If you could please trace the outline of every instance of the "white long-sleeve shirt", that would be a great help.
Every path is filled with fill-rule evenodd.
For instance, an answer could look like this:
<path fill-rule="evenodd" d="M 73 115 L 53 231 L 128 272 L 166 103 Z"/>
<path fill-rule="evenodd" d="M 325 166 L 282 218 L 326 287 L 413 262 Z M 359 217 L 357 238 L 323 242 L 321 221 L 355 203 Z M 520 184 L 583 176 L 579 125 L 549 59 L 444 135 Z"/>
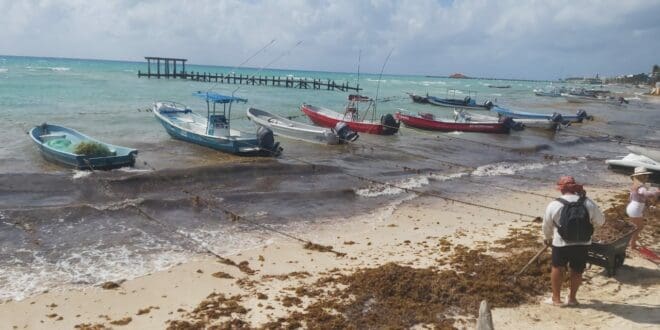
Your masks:
<path fill-rule="evenodd" d="M 555 247 L 560 247 L 574 245 L 591 245 L 591 240 L 588 242 L 566 243 L 560 236 L 554 223 L 559 223 L 561 211 L 564 206 L 561 202 L 554 200 L 547 206 L 543 220 L 542 229 L 545 239 L 552 239 L 552 245 Z M 604 215 L 596 204 L 588 198 L 586 198 L 585 205 L 590 216 L 590 220 L 594 227 L 600 227 L 605 221 Z M 577 202 L 580 196 L 573 194 L 567 194 L 560 197 L 569 202 Z"/>

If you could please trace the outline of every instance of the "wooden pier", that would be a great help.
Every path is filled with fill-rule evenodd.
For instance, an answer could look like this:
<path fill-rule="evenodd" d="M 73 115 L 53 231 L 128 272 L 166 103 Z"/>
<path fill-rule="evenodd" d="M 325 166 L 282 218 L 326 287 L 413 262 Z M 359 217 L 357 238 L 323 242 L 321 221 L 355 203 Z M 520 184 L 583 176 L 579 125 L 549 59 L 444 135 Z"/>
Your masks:
<path fill-rule="evenodd" d="M 290 77 L 245 75 L 233 73 L 227 73 L 187 72 L 185 68 L 186 59 L 155 57 L 145 57 L 148 65 L 146 73 L 138 70 L 138 77 L 176 79 L 182 79 L 205 82 L 213 82 L 218 83 L 263 86 L 272 86 L 290 88 L 322 90 L 353 91 L 359 92 L 361 89 L 359 85 L 351 86 L 348 82 L 338 83 L 334 80 L 328 79 L 314 79 Z M 155 62 L 155 70 L 152 69 L 152 62 Z M 177 72 L 177 63 L 179 63 L 179 69 Z"/>

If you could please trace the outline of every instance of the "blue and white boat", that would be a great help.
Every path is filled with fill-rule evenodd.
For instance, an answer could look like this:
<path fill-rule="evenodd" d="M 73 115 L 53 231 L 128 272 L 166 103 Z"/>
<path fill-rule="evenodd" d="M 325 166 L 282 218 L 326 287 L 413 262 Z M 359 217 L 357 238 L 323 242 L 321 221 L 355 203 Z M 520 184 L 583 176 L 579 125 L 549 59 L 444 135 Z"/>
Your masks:
<path fill-rule="evenodd" d="M 589 119 L 590 118 L 584 110 L 580 110 L 574 115 L 567 115 L 556 113 L 549 114 L 531 113 L 533 112 L 516 111 L 496 106 L 491 109 L 490 111 L 495 113 L 499 116 L 503 116 L 510 117 L 514 119 L 544 119 L 552 121 L 556 121 L 560 115 L 563 120 L 571 122 L 581 122 L 585 119 Z"/>
<path fill-rule="evenodd" d="M 83 134 L 73 129 L 61 126 L 44 123 L 31 129 L 29 132 L 30 137 L 39 148 L 43 157 L 48 160 L 66 166 L 73 167 L 77 169 L 106 170 L 134 165 L 138 151 L 134 149 L 110 144 L 99 141 Z M 76 148 L 81 142 L 96 143 L 106 147 L 110 155 L 81 155 L 75 153 Z"/>
<path fill-rule="evenodd" d="M 231 105 L 235 102 L 247 102 L 247 99 L 231 96 L 227 96 L 212 92 L 197 92 L 192 95 L 205 99 L 207 106 L 207 115 L 205 116 L 196 113 L 183 104 L 169 101 L 154 102 L 153 111 L 155 116 L 173 138 L 200 145 L 231 154 L 251 156 L 276 156 L 280 154 L 281 150 L 279 142 L 275 142 L 273 132 L 266 127 L 259 127 L 256 133 L 248 133 L 230 128 Z M 216 109 L 216 105 L 222 105 L 221 113 Z"/>
<path fill-rule="evenodd" d="M 491 101 L 485 101 L 484 104 L 478 104 L 472 97 L 468 96 L 462 99 L 446 98 L 441 98 L 433 96 L 427 95 L 428 103 L 438 106 L 471 110 L 489 110 L 495 106 Z"/>

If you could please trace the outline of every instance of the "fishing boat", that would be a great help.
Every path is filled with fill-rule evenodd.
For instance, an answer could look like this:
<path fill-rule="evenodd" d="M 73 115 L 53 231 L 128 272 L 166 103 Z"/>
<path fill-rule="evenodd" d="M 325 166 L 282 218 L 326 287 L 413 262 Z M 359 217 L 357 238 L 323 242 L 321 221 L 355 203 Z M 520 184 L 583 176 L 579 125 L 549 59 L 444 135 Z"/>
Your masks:
<path fill-rule="evenodd" d="M 356 132 L 380 135 L 391 135 L 398 132 L 400 123 L 390 114 L 381 115 L 380 121 L 375 121 L 376 113 L 375 104 L 373 99 L 359 95 L 349 95 L 348 103 L 343 114 L 332 110 L 303 103 L 300 110 L 307 115 L 314 124 L 322 127 L 335 128 L 339 122 L 345 122 L 351 130 Z M 360 103 L 367 103 L 366 108 L 361 115 L 360 107 Z M 371 111 L 371 120 L 365 118 Z"/>
<path fill-rule="evenodd" d="M 559 114 L 548 119 L 526 119 L 516 118 L 514 122 L 520 126 L 511 127 L 515 129 L 530 128 L 535 128 L 555 130 L 559 130 L 570 125 L 569 121 L 563 119 L 561 115 Z M 474 113 L 470 113 L 463 109 L 457 110 L 455 108 L 454 112 L 456 121 L 465 122 L 498 122 L 502 116 L 495 117 Z"/>
<path fill-rule="evenodd" d="M 256 125 L 268 128 L 277 136 L 281 136 L 292 139 L 315 143 L 320 143 L 333 145 L 353 142 L 358 139 L 358 134 L 352 131 L 345 122 L 338 122 L 334 128 L 326 128 L 298 122 L 276 115 L 266 111 L 250 107 L 247 111 L 247 115 Z"/>
<path fill-rule="evenodd" d="M 434 105 L 439 106 L 454 108 L 459 108 L 471 110 L 489 110 L 495 106 L 490 100 L 486 101 L 482 104 L 477 104 L 476 99 L 476 92 L 471 91 L 467 91 L 468 95 L 461 99 L 455 97 L 458 91 L 453 89 L 448 89 L 446 97 L 442 98 L 434 96 L 427 95 L 426 97 L 429 103 Z"/>
<path fill-rule="evenodd" d="M 138 151 L 134 149 L 110 144 L 96 140 L 73 129 L 61 126 L 44 123 L 31 129 L 29 134 L 33 141 L 39 148 L 43 157 L 48 160 L 62 165 L 72 167 L 78 169 L 107 170 L 134 165 Z M 84 146 L 91 146 L 91 148 L 80 148 Z"/>
<path fill-rule="evenodd" d="M 533 91 L 536 96 L 549 97 L 561 97 L 561 93 L 566 93 L 567 91 L 565 87 L 561 87 L 559 88 L 555 87 L 547 91 L 542 89 L 534 89 Z"/>
<path fill-rule="evenodd" d="M 408 127 L 434 131 L 438 131 L 451 132 L 455 131 L 466 132 L 489 133 L 494 133 L 505 134 L 510 132 L 514 124 L 511 119 L 503 119 L 499 121 L 485 122 L 466 122 L 448 121 L 435 118 L 434 114 L 426 113 L 412 114 L 403 110 L 395 113 L 395 118 Z"/>
<path fill-rule="evenodd" d="M 497 88 L 502 89 L 511 88 L 511 85 L 490 85 L 489 83 L 488 87 L 491 88 Z"/>
<path fill-rule="evenodd" d="M 185 105 L 169 101 L 163 101 L 155 102 L 153 106 L 153 112 L 157 120 L 162 124 L 169 135 L 173 138 L 200 145 L 231 154 L 251 156 L 276 156 L 280 154 L 281 150 L 279 142 L 275 142 L 273 132 L 266 127 L 259 127 L 256 133 L 248 133 L 233 129 L 230 125 L 231 105 L 235 102 L 247 102 L 246 99 L 218 94 L 213 92 L 197 92 L 192 94 L 205 100 L 207 105 L 207 115 L 203 116 L 194 112 Z M 215 107 L 220 104 L 222 105 L 222 113 L 218 114 Z"/>
<path fill-rule="evenodd" d="M 411 99 L 414 103 L 427 104 L 429 103 L 428 94 L 427 96 L 423 96 L 412 93 L 410 93 L 406 92 L 406 93 Z"/>
<path fill-rule="evenodd" d="M 552 121 L 558 121 L 563 120 L 573 122 L 581 122 L 585 119 L 590 119 L 592 116 L 587 115 L 586 111 L 582 110 L 577 111 L 576 115 L 570 115 L 560 114 L 555 112 L 551 114 L 544 114 L 528 112 L 520 111 L 515 111 L 508 109 L 500 107 L 493 107 L 490 111 L 495 113 L 499 116 L 510 117 L 514 119 L 544 119 Z"/>
<path fill-rule="evenodd" d="M 569 93 L 562 93 L 561 96 L 563 96 L 568 102 L 573 103 L 598 103 L 616 105 L 620 105 L 627 104 L 630 102 L 622 97 L 617 97 L 598 95 L 600 96 L 577 95 Z"/>

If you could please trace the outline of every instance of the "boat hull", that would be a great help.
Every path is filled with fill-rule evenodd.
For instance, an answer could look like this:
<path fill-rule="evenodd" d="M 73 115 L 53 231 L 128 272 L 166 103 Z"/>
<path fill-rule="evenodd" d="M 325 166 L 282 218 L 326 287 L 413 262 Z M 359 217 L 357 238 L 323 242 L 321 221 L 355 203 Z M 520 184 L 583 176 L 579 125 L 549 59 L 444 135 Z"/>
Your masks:
<path fill-rule="evenodd" d="M 33 141 L 38 147 L 43 158 L 51 162 L 81 170 L 108 170 L 130 166 L 134 166 L 138 151 L 134 149 L 113 145 L 99 141 L 72 129 L 61 126 L 44 124 L 31 129 L 29 134 Z M 45 139 L 54 137 L 64 139 L 74 139 L 81 142 L 94 142 L 102 144 L 115 153 L 113 156 L 95 157 L 80 155 L 65 151 L 50 146 Z"/>
<path fill-rule="evenodd" d="M 379 135 L 390 135 L 396 133 L 398 130 L 398 126 L 386 129 L 383 124 L 379 123 L 363 121 L 354 121 L 341 119 L 342 115 L 331 110 L 319 108 L 308 104 L 303 104 L 301 107 L 301 111 L 307 115 L 314 124 L 323 127 L 334 128 L 339 122 L 344 122 L 348 125 L 350 129 L 356 132 Z M 318 110 L 325 112 L 332 112 L 333 116 L 325 114 Z"/>
<path fill-rule="evenodd" d="M 447 99 L 443 99 L 432 96 L 427 96 L 428 103 L 438 106 L 453 108 L 465 109 L 470 110 L 489 110 L 490 107 L 483 105 L 475 104 L 477 103 L 471 104 L 466 104 L 461 100 Z"/>
<path fill-rule="evenodd" d="M 419 116 L 406 114 L 398 112 L 394 116 L 406 126 L 416 128 L 427 130 L 451 132 L 456 131 L 482 133 L 490 133 L 505 134 L 510 132 L 510 128 L 502 123 L 471 123 L 447 122 L 423 118 Z"/>
<path fill-rule="evenodd" d="M 514 119 L 534 119 L 539 120 L 543 119 L 551 121 L 556 114 L 543 114 L 527 112 L 519 111 L 514 111 L 507 109 L 499 107 L 493 107 L 490 111 L 502 116 L 510 117 Z M 561 115 L 561 119 L 573 122 L 582 122 L 587 116 L 585 112 L 581 115 Z"/>
<path fill-rule="evenodd" d="M 265 111 L 253 108 L 247 109 L 247 115 L 255 124 L 269 128 L 277 136 L 282 136 L 291 139 L 314 143 L 328 144 L 333 145 L 340 144 L 347 141 L 341 139 L 332 129 L 310 125 L 293 121 L 280 116 L 275 115 Z"/>
<path fill-rule="evenodd" d="M 185 129 L 175 124 L 167 117 L 161 113 L 160 107 L 159 103 L 155 103 L 153 112 L 156 118 L 162 125 L 166 131 L 172 138 L 206 147 L 223 152 L 243 156 L 277 156 L 279 153 L 278 147 L 273 150 L 261 148 L 259 140 L 256 135 L 248 136 L 217 136 L 202 134 Z M 186 112 L 182 110 L 178 112 Z"/>

